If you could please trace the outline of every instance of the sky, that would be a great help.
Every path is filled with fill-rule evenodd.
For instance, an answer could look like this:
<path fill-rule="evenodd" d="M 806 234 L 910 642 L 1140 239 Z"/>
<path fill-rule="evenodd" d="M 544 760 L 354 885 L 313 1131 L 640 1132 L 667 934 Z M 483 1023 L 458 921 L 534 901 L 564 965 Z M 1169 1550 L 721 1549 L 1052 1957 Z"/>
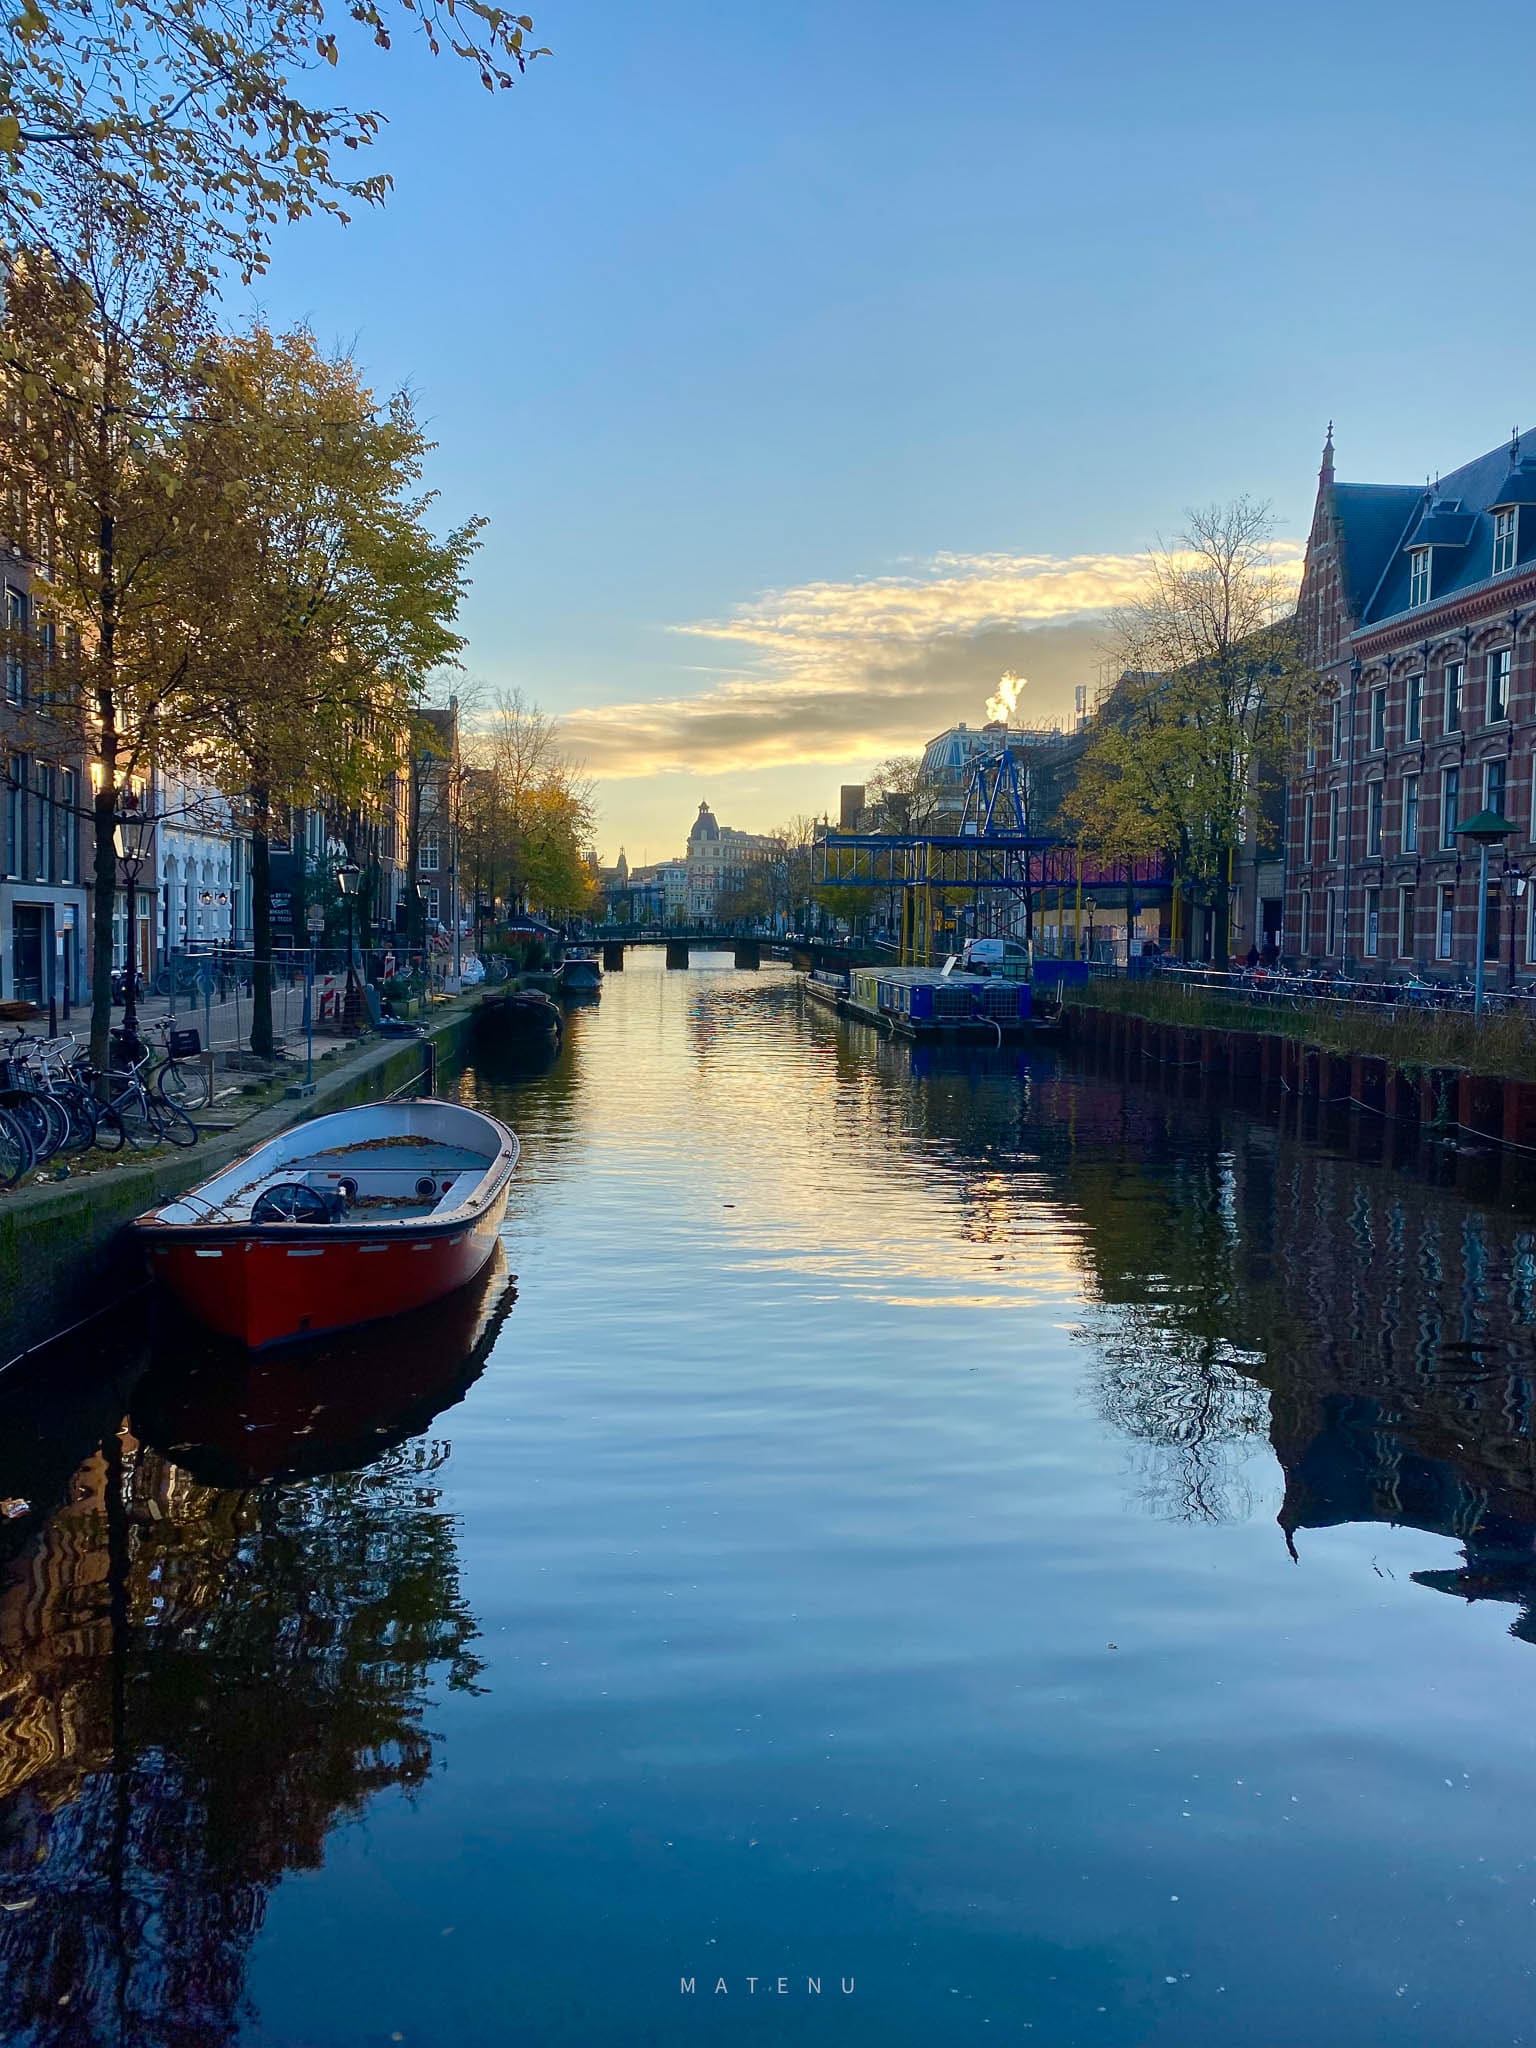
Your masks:
<path fill-rule="evenodd" d="M 488 96 L 464 67 L 428 56 L 403 27 L 387 57 L 354 39 L 326 85 L 390 120 L 374 158 L 397 182 L 389 205 L 344 229 L 319 221 L 285 232 L 254 301 L 352 347 L 378 387 L 409 385 L 438 444 L 429 469 L 445 524 L 479 512 L 490 521 L 465 613 L 465 678 L 484 694 L 518 688 L 560 718 L 567 744 L 596 782 L 602 857 L 653 861 L 678 851 L 701 799 L 743 830 L 837 809 L 838 786 L 982 708 L 1004 669 L 1026 676 L 1021 719 L 1068 718 L 1075 684 L 1097 688 L 1109 654 L 1104 612 L 1134 587 L 1146 549 L 1177 534 L 1186 508 L 1247 495 L 1270 503 L 1281 540 L 1305 538 L 1329 419 L 1342 478 L 1407 482 L 1454 467 L 1536 421 L 1536 268 L 1528 261 L 1536 156 L 1523 136 L 1536 58 L 1524 11 L 1484 0 L 1297 0 L 1280 12 L 1193 0 L 1043 7 L 1034 0 L 952 0 L 943 8 L 861 0 L 530 0 L 542 55 L 510 95 Z"/>

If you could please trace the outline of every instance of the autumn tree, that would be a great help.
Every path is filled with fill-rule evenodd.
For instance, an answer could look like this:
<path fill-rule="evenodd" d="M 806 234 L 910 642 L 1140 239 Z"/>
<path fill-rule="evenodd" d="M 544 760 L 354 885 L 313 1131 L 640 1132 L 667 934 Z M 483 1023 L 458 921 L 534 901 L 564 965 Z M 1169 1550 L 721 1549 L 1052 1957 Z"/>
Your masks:
<path fill-rule="evenodd" d="M 1185 532 L 1153 553 L 1143 593 L 1111 619 L 1112 646 L 1122 676 L 1103 706 L 1062 815 L 1084 846 L 1112 861 L 1168 852 L 1187 898 L 1212 908 L 1217 959 L 1226 961 L 1231 860 L 1241 840 L 1262 833 L 1263 797 L 1282 775 L 1290 723 L 1306 710 L 1316 680 L 1303 659 L 1294 620 L 1294 582 L 1276 558 L 1269 509 L 1245 498 L 1190 514 Z"/>
<path fill-rule="evenodd" d="M 8 507 L 9 539 L 44 571 L 49 605 L 80 654 L 73 673 L 80 695 L 73 714 L 89 733 L 93 768 L 92 1057 L 102 1067 L 108 1055 L 114 908 L 118 884 L 116 821 L 126 795 L 146 787 L 152 763 L 178 760 L 189 744 L 207 622 L 195 589 L 210 513 L 207 478 L 185 425 L 197 406 L 211 334 L 205 302 L 178 267 L 175 248 L 150 234 L 128 241 L 83 191 L 77 195 L 74 269 L 67 273 L 36 251 L 8 267 L 0 334 L 0 380 L 11 430 L 0 438 L 0 501 Z"/>
<path fill-rule="evenodd" d="M 510 910 L 538 909 L 557 916 L 582 911 L 592 902 L 596 888 L 584 854 L 591 840 L 595 815 L 592 789 L 563 748 L 557 721 L 517 690 L 498 697 L 490 713 L 465 738 L 467 819 L 470 836 L 470 857 L 482 889 L 503 899 Z"/>
<path fill-rule="evenodd" d="M 430 446 L 404 393 L 379 399 L 346 353 L 326 354 L 306 328 L 278 335 L 259 323 L 240 336 L 221 338 L 208 349 L 198 430 L 218 452 L 223 515 L 205 550 L 202 609 L 219 615 L 217 638 L 205 646 L 197 699 L 198 761 L 240 809 L 251 836 L 256 983 L 251 1048 L 265 1057 L 272 1051 L 270 845 L 274 820 L 302 802 L 344 817 L 378 798 L 398 777 L 424 679 L 456 657 L 463 643 L 454 624 L 482 521 L 470 520 L 438 538 L 427 523 L 433 495 L 421 489 L 422 464 Z"/>
<path fill-rule="evenodd" d="M 480 0 L 353 0 L 328 8 L 324 0 L 251 0 L 235 9 L 213 0 L 102 0 L 21 0 L 0 31 L 0 241 L 49 251 L 61 269 L 74 265 L 74 196 L 83 181 L 127 241 L 175 239 L 190 277 L 207 286 L 222 267 L 248 278 L 265 270 L 273 229 L 318 211 L 345 221 L 353 208 L 384 202 L 390 177 L 363 168 L 361 157 L 384 127 L 382 115 L 336 103 L 330 86 L 349 36 L 389 49 L 396 24 L 412 28 L 435 56 L 444 50 L 466 63 L 492 93 L 512 87 L 534 55 L 531 19 Z"/>

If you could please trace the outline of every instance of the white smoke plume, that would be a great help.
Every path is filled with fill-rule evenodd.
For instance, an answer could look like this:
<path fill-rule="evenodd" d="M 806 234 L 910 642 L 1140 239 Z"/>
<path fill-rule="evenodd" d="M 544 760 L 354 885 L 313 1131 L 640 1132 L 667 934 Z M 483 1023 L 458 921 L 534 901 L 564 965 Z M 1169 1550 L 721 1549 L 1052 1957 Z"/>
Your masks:
<path fill-rule="evenodd" d="M 1013 671 L 1007 671 L 1000 677 L 997 689 L 986 701 L 986 718 L 989 723 L 1008 723 L 1011 719 L 1027 680 Z"/>

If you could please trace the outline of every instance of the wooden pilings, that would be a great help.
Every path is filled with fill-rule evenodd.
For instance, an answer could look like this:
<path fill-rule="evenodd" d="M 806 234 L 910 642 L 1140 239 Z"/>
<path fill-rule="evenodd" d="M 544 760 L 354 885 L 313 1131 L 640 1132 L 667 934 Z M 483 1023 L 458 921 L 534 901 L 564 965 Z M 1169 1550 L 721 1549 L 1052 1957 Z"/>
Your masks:
<path fill-rule="evenodd" d="M 671 969 L 687 969 L 690 964 L 690 953 L 689 942 L 684 939 L 668 939 L 666 943 L 666 968 Z"/>
<path fill-rule="evenodd" d="M 604 941 L 602 948 L 602 964 L 605 973 L 615 973 L 623 971 L 625 949 L 623 941 Z"/>
<path fill-rule="evenodd" d="M 1068 1010 L 1070 1041 L 1104 1058 L 1128 1079 L 1197 1074 L 1200 1082 L 1225 1083 L 1233 1099 L 1259 1108 L 1278 1097 L 1314 1103 L 1321 1109 L 1343 1110 L 1388 1124 L 1465 1137 L 1531 1153 L 1536 1164 L 1536 1083 L 1439 1067 L 1396 1066 L 1382 1055 L 1339 1053 L 1278 1032 L 1220 1030 L 1168 1022 L 1125 1011 L 1073 1004 Z"/>

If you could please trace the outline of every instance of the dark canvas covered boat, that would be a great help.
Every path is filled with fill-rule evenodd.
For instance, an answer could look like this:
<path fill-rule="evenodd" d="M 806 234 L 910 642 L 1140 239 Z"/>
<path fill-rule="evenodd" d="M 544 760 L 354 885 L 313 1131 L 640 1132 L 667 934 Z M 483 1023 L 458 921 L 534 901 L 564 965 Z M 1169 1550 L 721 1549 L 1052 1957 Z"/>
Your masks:
<path fill-rule="evenodd" d="M 369 1105 L 328 1115 L 287 1131 L 132 1226 L 148 1253 L 152 1273 L 207 1325 L 256 1349 L 403 1313 L 462 1287 L 480 1271 L 495 1249 L 519 1147 L 515 1133 L 495 1119 L 455 1103 L 418 1101 Z"/>

